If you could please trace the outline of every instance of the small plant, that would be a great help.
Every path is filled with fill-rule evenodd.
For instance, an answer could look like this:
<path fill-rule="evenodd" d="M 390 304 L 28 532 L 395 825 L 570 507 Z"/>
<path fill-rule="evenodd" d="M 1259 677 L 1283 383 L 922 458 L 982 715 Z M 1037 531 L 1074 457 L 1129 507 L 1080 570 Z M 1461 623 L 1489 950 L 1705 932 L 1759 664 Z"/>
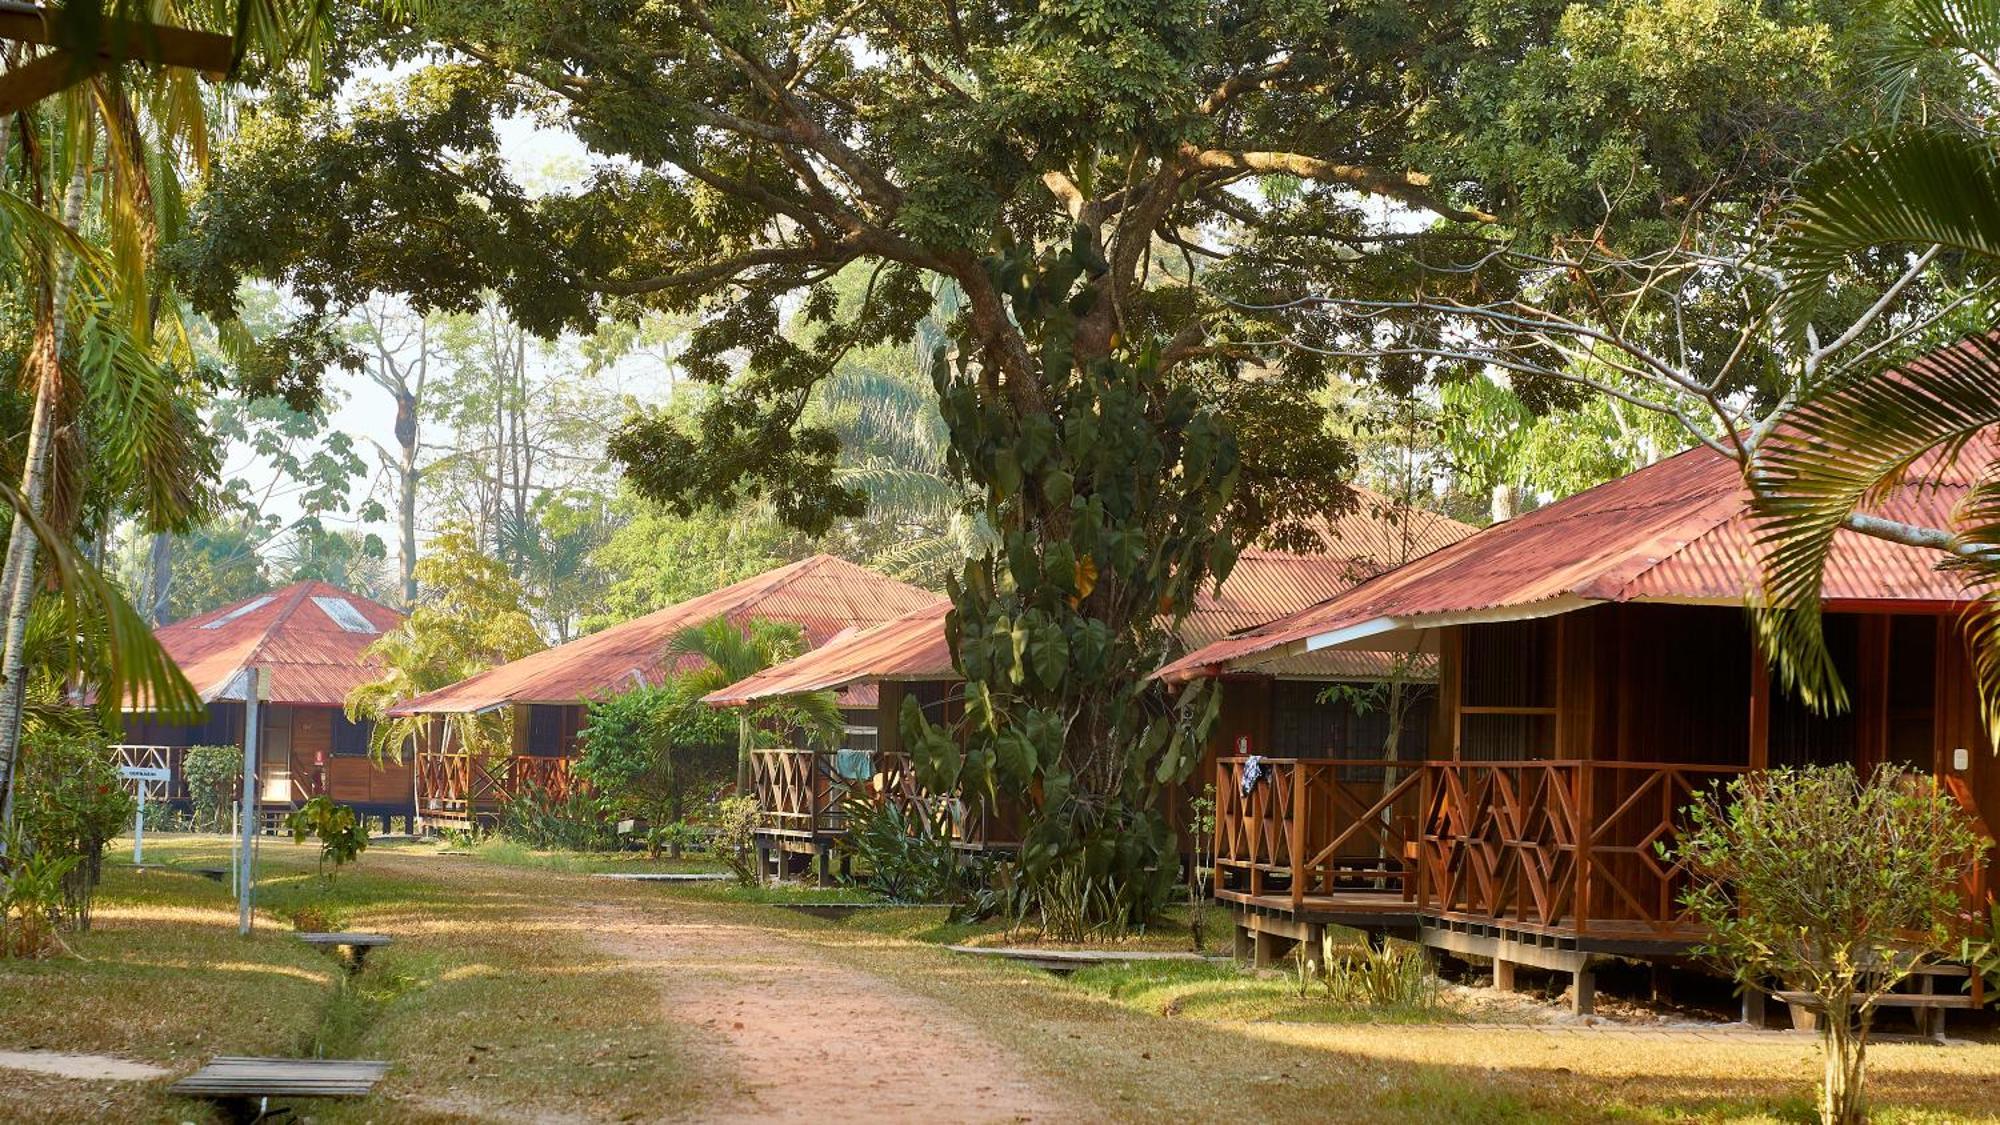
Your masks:
<path fill-rule="evenodd" d="M 295 931 L 302 933 L 323 933 L 336 932 L 345 928 L 344 918 L 327 903 L 308 903 L 295 906 L 289 911 L 289 921 Z"/>
<path fill-rule="evenodd" d="M 755 853 L 756 832 L 759 819 L 759 808 L 755 797 L 737 796 L 721 800 L 716 807 L 716 832 L 714 844 L 717 855 L 728 868 L 742 887 L 761 884 L 762 874 Z"/>
<path fill-rule="evenodd" d="M 678 860 L 702 841 L 704 835 L 701 830 L 683 820 L 676 821 L 649 829 L 646 838 L 650 858 L 659 859 L 663 851 L 669 860 Z"/>
<path fill-rule="evenodd" d="M 852 793 L 842 803 L 846 829 L 837 846 L 863 869 L 871 891 L 892 902 L 959 903 L 967 897 L 970 887 L 953 845 L 950 809 L 941 802 L 933 809 L 921 803 L 873 802 L 866 793 Z"/>
<path fill-rule="evenodd" d="M 1818 1015 L 1824 1064 L 1818 1109 L 1824 1125 L 1853 1125 L 1863 1120 L 1866 1044 L 1878 1002 L 1926 960 L 1958 945 L 1952 929 L 1960 908 L 1959 884 L 1986 849 L 1962 808 L 1926 775 L 1884 766 L 1864 782 L 1851 766 L 1841 765 L 1751 774 L 1701 796 L 1689 808 L 1678 848 L 1660 850 L 1688 868 L 1694 879 L 1682 901 L 1710 935 L 1703 950 L 1727 966 L 1750 988 L 1772 977 L 1809 996 Z"/>
<path fill-rule="evenodd" d="M 1127 934 L 1130 913 L 1124 906 L 1123 887 L 1113 875 L 1090 873 L 1087 854 L 1078 854 L 1044 869 L 1040 879 L 1027 883 L 1025 892 L 1032 909 L 1039 914 L 1044 934 L 1060 942 L 1075 943 L 1122 940 Z"/>
<path fill-rule="evenodd" d="M 1205 949 L 1207 916 L 1210 905 L 1210 888 L 1213 875 L 1213 837 L 1216 825 L 1216 790 L 1213 784 L 1204 785 L 1201 796 L 1190 801 L 1191 865 L 1188 883 L 1189 925 L 1194 950 L 1199 952 Z"/>
<path fill-rule="evenodd" d="M 341 866 L 356 859 L 368 845 L 368 834 L 366 826 L 349 806 L 338 804 L 324 794 L 312 798 L 289 816 L 287 824 L 296 842 L 303 843 L 311 836 L 320 842 L 319 873 L 322 879 L 330 878 L 325 868 L 330 859 L 336 870 Z"/>
<path fill-rule="evenodd" d="M 533 849 L 564 849 L 578 851 L 603 851 L 615 847 L 614 827 L 606 820 L 601 802 L 591 794 L 577 787 L 561 798 L 539 784 L 525 783 L 509 795 L 499 811 L 497 833 Z"/>
<path fill-rule="evenodd" d="M 57 930 L 64 907 L 66 882 L 81 860 L 76 855 L 60 856 L 32 850 L 18 831 L 7 832 L 6 854 L 0 862 L 0 908 L 0 958 L 42 958 L 64 947 Z"/>

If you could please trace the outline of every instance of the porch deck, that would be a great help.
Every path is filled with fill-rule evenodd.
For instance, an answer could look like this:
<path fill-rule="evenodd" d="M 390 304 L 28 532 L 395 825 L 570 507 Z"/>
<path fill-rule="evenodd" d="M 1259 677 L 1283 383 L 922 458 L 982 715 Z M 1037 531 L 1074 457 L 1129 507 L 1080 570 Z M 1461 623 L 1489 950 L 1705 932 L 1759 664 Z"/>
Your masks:
<path fill-rule="evenodd" d="M 795 854 L 822 854 L 848 829 L 845 803 L 855 796 L 877 807 L 893 803 L 912 816 L 924 815 L 930 797 L 918 785 L 907 754 L 877 751 L 869 755 L 867 777 L 843 775 L 836 752 L 784 748 L 753 751 L 751 766 L 752 795 L 757 799 L 759 846 Z M 970 853 L 1018 847 L 1017 817 L 960 807 L 952 819 L 953 847 Z"/>
<path fill-rule="evenodd" d="M 1262 759 L 1263 775 L 1245 787 L 1246 758 L 1225 758 L 1218 764 L 1217 897 L 1248 915 L 1292 925 L 1342 925 L 1462 936 L 1438 943 L 1466 947 L 1500 941 L 1554 949 L 1651 956 L 1682 954 L 1701 937 L 1678 903 L 1686 873 L 1660 855 L 1656 845 L 1672 840 L 1684 805 L 1707 784 L 1742 772 L 1731 766 L 1565 761 L 1496 762 Z"/>

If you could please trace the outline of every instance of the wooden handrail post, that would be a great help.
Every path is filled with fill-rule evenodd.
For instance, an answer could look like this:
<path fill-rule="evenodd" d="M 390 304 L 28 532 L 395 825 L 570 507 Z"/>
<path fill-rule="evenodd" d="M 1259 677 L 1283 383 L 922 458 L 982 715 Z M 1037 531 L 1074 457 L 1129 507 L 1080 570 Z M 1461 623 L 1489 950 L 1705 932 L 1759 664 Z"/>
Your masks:
<path fill-rule="evenodd" d="M 1577 882 L 1574 907 L 1575 917 L 1574 929 L 1580 935 L 1587 932 L 1592 900 L 1591 842 L 1596 826 L 1594 771 L 1591 761 L 1579 762 L 1576 800 L 1579 818 L 1575 872 Z"/>
<path fill-rule="evenodd" d="M 1292 767 L 1292 794 L 1291 813 L 1292 821 L 1288 835 L 1289 863 L 1291 874 L 1291 905 L 1295 913 L 1302 907 L 1305 890 L 1305 873 L 1302 867 L 1304 859 L 1304 832 L 1307 815 L 1306 805 L 1305 762 L 1293 762 Z"/>
<path fill-rule="evenodd" d="M 1419 765 L 1421 771 L 1419 812 L 1416 821 L 1416 851 L 1410 876 L 1416 883 L 1418 911 L 1428 911 L 1431 860 L 1429 842 L 1432 807 L 1434 762 L 1426 761 Z"/>

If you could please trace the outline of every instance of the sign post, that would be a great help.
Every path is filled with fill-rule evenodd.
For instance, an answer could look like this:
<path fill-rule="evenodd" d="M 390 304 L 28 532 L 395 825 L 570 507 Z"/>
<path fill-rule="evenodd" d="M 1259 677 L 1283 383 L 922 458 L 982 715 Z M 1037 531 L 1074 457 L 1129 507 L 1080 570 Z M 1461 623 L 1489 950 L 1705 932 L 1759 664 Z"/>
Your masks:
<path fill-rule="evenodd" d="M 259 818 L 257 813 L 258 759 L 262 700 L 269 695 L 269 671 L 258 668 L 246 668 L 239 682 L 243 689 L 244 715 L 242 795 L 240 823 L 239 868 L 237 879 L 239 904 L 239 934 L 247 936 L 251 931 L 254 865 L 254 837 Z"/>
<path fill-rule="evenodd" d="M 163 783 L 169 781 L 169 772 L 166 768 L 129 765 L 122 765 L 119 770 L 121 778 L 137 781 L 137 799 L 135 821 L 133 863 L 137 865 L 143 863 L 143 839 L 145 807 L 148 797 L 148 783 L 156 781 Z"/>

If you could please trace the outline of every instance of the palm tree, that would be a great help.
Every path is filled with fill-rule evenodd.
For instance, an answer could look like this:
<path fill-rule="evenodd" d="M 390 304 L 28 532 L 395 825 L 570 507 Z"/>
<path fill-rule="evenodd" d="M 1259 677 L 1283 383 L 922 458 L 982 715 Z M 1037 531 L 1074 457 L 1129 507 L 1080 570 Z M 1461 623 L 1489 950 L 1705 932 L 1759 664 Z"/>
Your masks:
<path fill-rule="evenodd" d="M 1759 635 L 1786 683 L 1810 702 L 1837 708 L 1847 702 L 1822 637 L 1818 597 L 1836 533 L 1843 529 L 1941 550 L 1974 588 L 1995 589 L 2000 561 L 2000 463 L 1989 463 L 1955 516 L 1956 529 L 1910 527 L 1870 517 L 1862 509 L 1921 465 L 1952 461 L 1974 436 L 2000 422 L 2000 342 L 1984 336 L 1875 377 L 1839 380 L 1807 389 L 1751 465 L 1750 478 L 1765 525 L 1764 607 L 1756 613 Z M 2000 0 L 1912 0 L 1879 54 L 1878 86 L 1898 112 L 1922 98 L 1922 115 L 1849 140 L 1810 169 L 1791 218 L 1771 249 L 1788 285 L 1778 310 L 1793 331 L 1803 336 L 1817 300 L 1853 256 L 1886 247 L 1913 247 L 1917 262 L 1947 254 L 1962 260 L 1975 277 L 2000 263 L 2000 148 L 1982 120 L 1955 107 L 1991 107 L 2000 97 Z M 2000 604 L 1987 592 L 1970 628 L 1989 732 L 2000 740 Z M 1950 97 L 1931 97 L 1942 82 Z"/>
<path fill-rule="evenodd" d="M 688 657 L 699 658 L 701 664 L 680 674 L 679 680 L 690 706 L 703 706 L 700 698 L 802 654 L 808 649 L 801 628 L 795 624 L 752 618 L 743 629 L 721 617 L 683 631 L 668 641 L 664 654 L 670 666 Z M 739 719 L 738 792 L 748 793 L 751 751 L 758 746 L 778 746 L 786 736 L 797 733 L 810 742 L 836 742 L 844 728 L 844 720 L 833 692 L 814 692 L 783 697 L 742 710 Z"/>

